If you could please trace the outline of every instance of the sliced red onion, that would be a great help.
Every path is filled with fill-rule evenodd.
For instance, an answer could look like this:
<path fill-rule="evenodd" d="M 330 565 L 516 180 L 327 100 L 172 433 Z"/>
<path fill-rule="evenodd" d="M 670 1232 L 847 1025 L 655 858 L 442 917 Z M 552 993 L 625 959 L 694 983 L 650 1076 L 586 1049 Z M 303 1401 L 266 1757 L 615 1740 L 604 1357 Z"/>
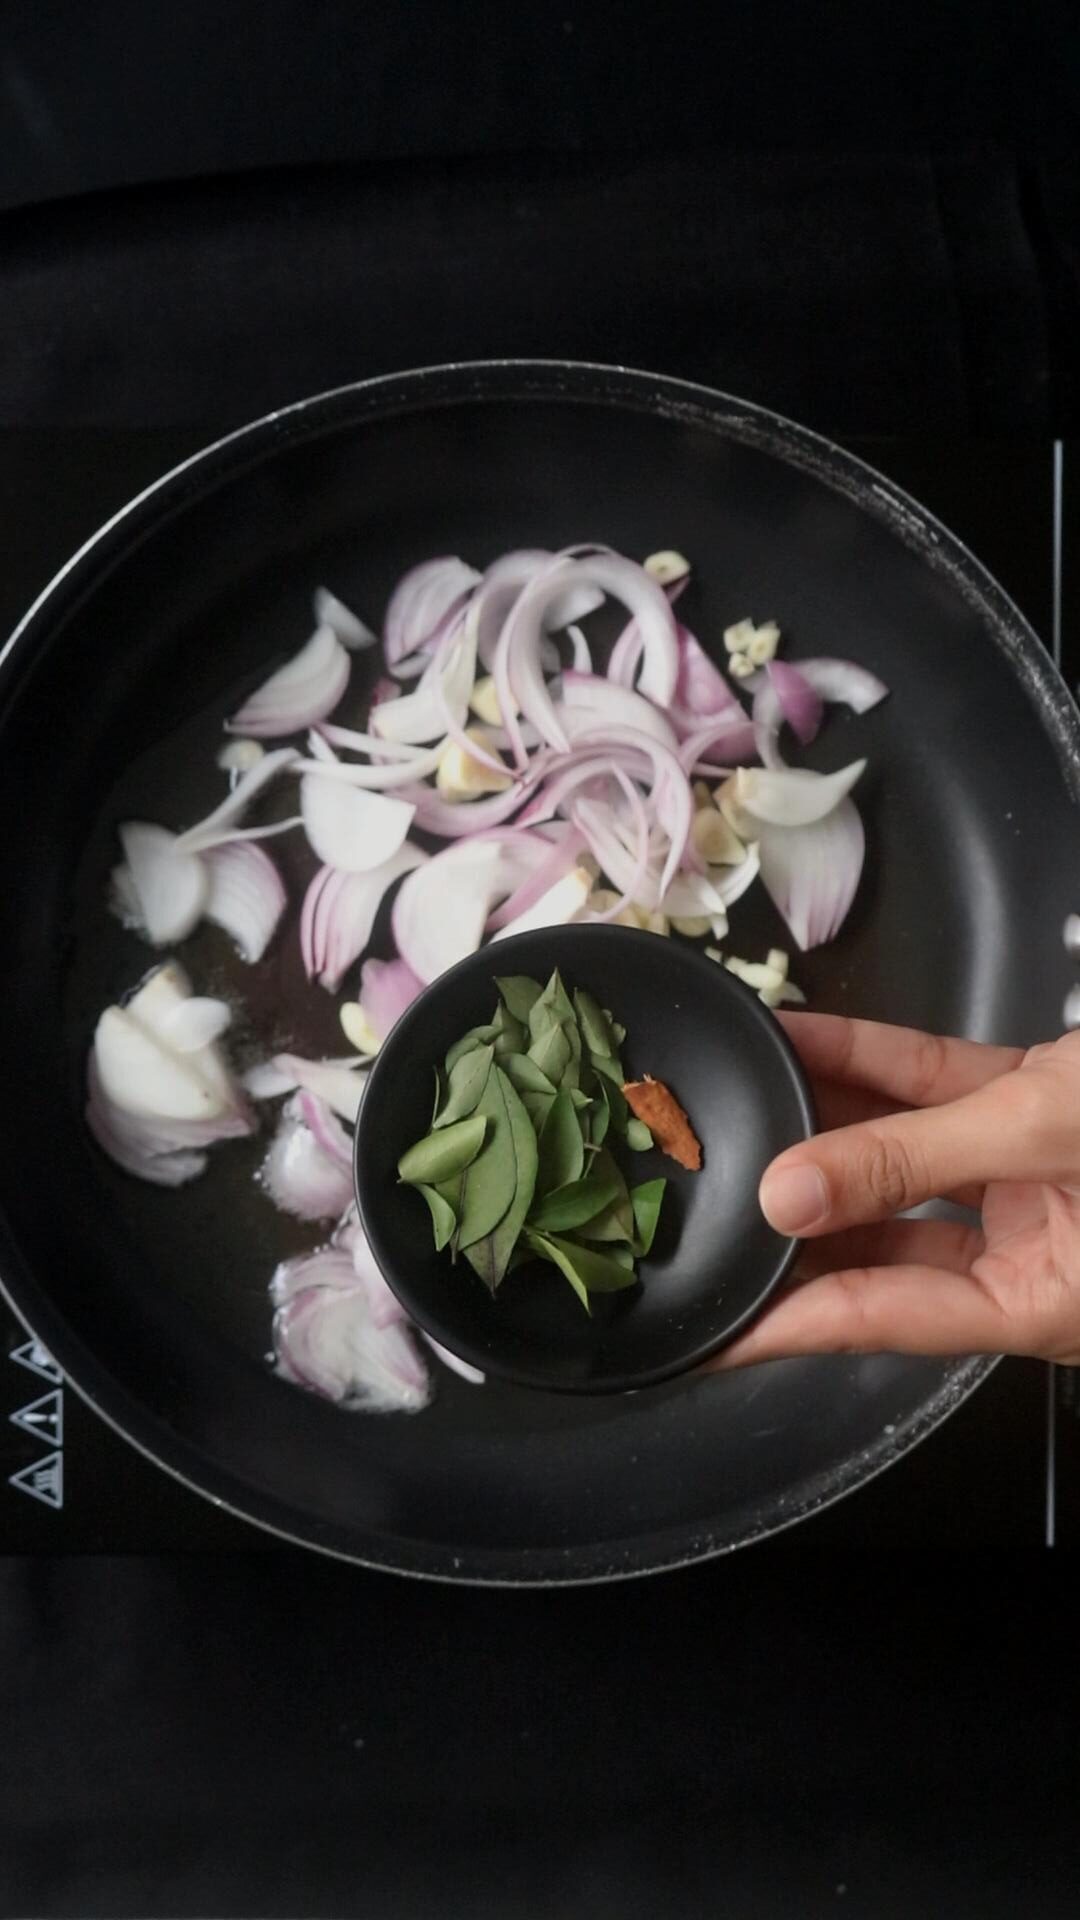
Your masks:
<path fill-rule="evenodd" d="M 206 1008 L 218 1005 L 194 999 L 185 972 L 174 962 L 155 969 L 125 1007 L 108 1007 L 98 1022 L 88 1068 L 88 1121 L 99 1144 L 121 1167 L 158 1185 L 178 1185 L 197 1176 L 205 1167 L 203 1148 L 219 1140 L 247 1135 L 255 1124 L 218 1046 L 206 1037 Z M 203 1033 L 184 1032 L 180 1023 L 185 1014 Z"/>
<path fill-rule="evenodd" d="M 738 769 L 731 782 L 733 804 L 738 811 L 752 816 L 754 820 L 778 826 L 807 826 L 825 818 L 853 788 L 867 766 L 864 758 L 832 774 L 826 775 L 804 769 Z"/>
<path fill-rule="evenodd" d="M 505 927 L 533 908 L 556 882 L 562 878 L 577 861 L 586 844 L 585 835 L 573 829 L 560 831 L 546 853 L 527 863 L 529 870 L 525 872 L 519 883 L 488 919 L 488 931 L 493 933 Z M 535 836 L 528 835 L 531 844 Z"/>
<path fill-rule="evenodd" d="M 657 823 L 663 828 L 670 842 L 662 878 L 663 892 L 683 860 L 691 828 L 694 806 L 690 784 L 676 754 L 653 736 L 615 723 L 592 735 L 582 735 L 561 762 L 554 764 L 542 790 L 522 813 L 518 825 L 531 825 L 534 820 L 550 819 L 571 789 L 581 784 L 581 767 L 596 767 L 598 772 L 608 774 L 618 767 L 635 779 L 652 776 L 651 799 Z"/>
<path fill-rule="evenodd" d="M 588 640 L 579 626 L 573 623 L 566 628 L 566 636 L 570 641 L 572 649 L 572 670 L 580 674 L 589 675 L 593 674 L 592 655 Z"/>
<path fill-rule="evenodd" d="M 297 732 L 328 716 L 339 703 L 347 687 L 350 671 L 349 657 L 330 625 L 320 625 L 300 652 L 253 693 L 226 725 L 226 730 L 259 738 L 276 737 Z"/>
<path fill-rule="evenodd" d="M 679 745 L 679 761 L 689 774 L 711 764 L 705 758 L 715 753 L 720 754 L 725 768 L 758 756 L 758 742 L 754 726 L 740 706 L 718 714 L 708 723 L 695 732 L 686 734 Z"/>
<path fill-rule="evenodd" d="M 450 846 L 406 877 L 392 909 L 395 944 L 416 977 L 426 984 L 480 946 L 486 921 L 499 888 L 501 872 L 500 849 L 495 842 L 475 839 Z"/>
<path fill-rule="evenodd" d="M 760 858 L 758 844 L 752 843 L 746 848 L 746 857 L 738 865 L 724 868 L 711 868 L 709 872 L 711 881 L 725 908 L 730 907 L 748 890 L 758 876 L 760 869 Z"/>
<path fill-rule="evenodd" d="M 413 820 L 415 808 L 407 801 L 351 787 L 326 776 L 322 770 L 303 774 L 300 785 L 300 803 L 305 832 L 314 852 L 323 863 L 348 872 L 368 872 L 385 864 L 401 849 Z"/>
<path fill-rule="evenodd" d="M 343 1240 L 339 1243 L 284 1260 L 276 1267 L 268 1288 L 273 1302 L 278 1307 L 310 1287 L 327 1287 L 348 1292 L 357 1286 L 357 1278 L 350 1250 Z"/>
<path fill-rule="evenodd" d="M 423 990 L 423 984 L 403 959 L 390 960 L 368 959 L 361 969 L 359 1001 L 368 1022 L 381 1044 L 385 1041 L 400 1017 Z"/>
<path fill-rule="evenodd" d="M 121 1169 L 146 1182 L 168 1188 L 175 1188 L 201 1176 L 207 1165 L 208 1154 L 190 1149 L 175 1149 L 158 1152 L 148 1149 L 136 1129 L 117 1125 L 115 1116 L 92 1090 L 84 1112 L 88 1129 L 100 1148 Z"/>
<path fill-rule="evenodd" d="M 764 766 L 773 770 L 783 770 L 786 764 L 779 747 L 780 726 L 786 722 L 803 745 L 816 737 L 824 710 L 821 698 L 799 670 L 786 663 L 775 660 L 767 664 L 753 697 L 753 721 L 759 756 Z"/>
<path fill-rule="evenodd" d="M 132 892 L 137 901 L 142 927 L 152 945 L 172 945 L 186 938 L 193 931 L 204 911 L 209 889 L 208 876 L 200 860 L 180 849 L 177 836 L 165 828 L 150 823 L 131 821 L 121 824 L 119 832 Z"/>
<path fill-rule="evenodd" d="M 353 1161 L 352 1139 L 326 1102 L 308 1090 L 302 1090 L 297 1097 L 299 1114 L 327 1158 L 351 1176 Z"/>
<path fill-rule="evenodd" d="M 325 865 L 310 882 L 301 911 L 300 939 L 306 975 L 332 992 L 337 990 L 347 970 L 366 949 L 381 902 L 391 886 L 406 873 L 424 864 L 429 856 L 407 841 L 388 861 L 366 873 L 345 873 Z"/>
<path fill-rule="evenodd" d="M 580 866 L 575 866 L 551 887 L 529 908 L 510 921 L 492 937 L 496 941 L 522 933 L 551 926 L 568 924 L 576 918 L 585 906 L 593 884 L 593 874 Z"/>
<path fill-rule="evenodd" d="M 415 827 L 446 839 L 475 838 L 478 834 L 501 827 L 518 811 L 525 799 L 539 787 L 551 763 L 551 757 L 543 752 L 535 754 L 528 769 L 505 792 L 470 802 L 447 802 L 432 788 L 417 784 L 403 788 L 400 797 L 405 798 L 415 807 Z"/>
<path fill-rule="evenodd" d="M 294 1097 L 285 1104 L 275 1136 L 260 1172 L 260 1181 L 279 1210 L 306 1221 L 336 1218 L 349 1202 L 352 1191 L 351 1169 L 347 1159 L 344 1166 L 327 1153 L 304 1117 L 301 1102 Z"/>
<path fill-rule="evenodd" d="M 374 1326 L 380 1329 L 405 1321 L 407 1317 L 404 1308 L 383 1277 L 354 1211 L 350 1210 L 333 1236 L 333 1244 L 348 1252 L 352 1273 L 352 1284 L 361 1286 Z"/>
<path fill-rule="evenodd" d="M 294 1293 L 274 1317 L 274 1343 L 280 1369 L 292 1380 L 342 1406 L 373 1412 L 418 1412 L 430 1402 L 431 1384 L 406 1327 L 399 1321 L 381 1329 L 374 1324 L 363 1287 L 316 1286 Z"/>
<path fill-rule="evenodd" d="M 672 724 L 680 736 L 697 734 L 713 715 L 728 713 L 742 722 L 745 715 L 724 674 L 710 658 L 693 634 L 681 624 L 677 624 L 678 672 L 673 701 L 668 709 Z"/>
<path fill-rule="evenodd" d="M 457 557 L 440 557 L 423 563 L 407 572 L 398 583 L 387 606 L 383 632 L 384 657 L 388 667 L 394 668 L 403 660 L 429 646 L 448 616 L 459 614 L 483 576 Z"/>
<path fill-rule="evenodd" d="M 277 868 L 264 850 L 249 841 L 228 843 L 207 851 L 202 857 L 209 874 L 209 890 L 203 916 L 222 928 L 233 940 L 242 958 L 251 965 L 259 961 L 266 952 L 287 903 L 286 891 Z"/>
<path fill-rule="evenodd" d="M 827 816 L 803 827 L 763 826 L 759 843 L 762 880 L 800 949 L 805 951 L 831 940 L 844 921 L 855 896 L 864 860 L 865 838 L 862 822 L 853 801 L 844 797 Z"/>
<path fill-rule="evenodd" d="M 200 1052 L 222 1037 L 231 1024 L 231 1010 L 226 1002 L 215 998 L 191 996 L 176 1006 L 162 1023 L 162 1036 L 176 1053 L 183 1055 Z"/>
<path fill-rule="evenodd" d="M 518 711 L 535 726 L 548 743 L 565 752 L 568 742 L 544 682 L 540 653 L 540 639 L 549 610 L 572 585 L 584 585 L 608 593 L 625 604 L 638 621 L 643 638 L 641 692 L 663 709 L 671 702 L 677 677 L 678 659 L 674 617 L 665 594 L 641 567 L 613 553 L 597 552 L 578 559 L 558 558 L 522 590 L 504 625 L 494 654 L 493 671 L 499 703 L 520 766 L 526 759 L 517 718 Z"/>
<path fill-rule="evenodd" d="M 465 725 L 475 676 L 477 632 L 475 613 L 449 628 L 438 644 L 413 693 L 379 705 L 371 715 L 371 728 L 380 738 L 390 742 L 419 745 L 444 739 L 448 713 L 459 727 Z"/>
<path fill-rule="evenodd" d="M 340 599 L 323 587 L 318 587 L 314 595 L 314 615 L 317 625 L 330 627 L 341 645 L 350 651 L 365 650 L 377 643 L 377 635 L 360 620 Z"/>
<path fill-rule="evenodd" d="M 797 671 L 825 703 L 846 705 L 858 715 L 869 711 L 888 695 L 889 687 L 867 669 L 847 660 L 829 657 L 817 657 L 797 662 Z"/>
<path fill-rule="evenodd" d="M 676 737 L 668 720 L 652 703 L 636 692 L 619 686 L 604 677 L 582 674 L 571 668 L 562 675 L 562 707 L 557 709 L 565 729 L 572 741 L 610 722 L 650 734 L 673 752 L 677 750 Z"/>
<path fill-rule="evenodd" d="M 176 850 L 191 853 L 203 851 L 231 840 L 235 835 L 237 824 L 256 797 L 281 773 L 295 762 L 298 756 L 294 748 L 280 748 L 269 751 L 239 779 L 228 795 L 210 814 L 178 837 Z M 281 830 L 280 823 L 266 830 L 272 833 Z"/>
<path fill-rule="evenodd" d="M 256 1099 L 271 1099 L 298 1088 L 315 1094 L 348 1123 L 355 1125 L 366 1082 L 366 1073 L 360 1070 L 356 1055 L 334 1060 L 312 1060 L 289 1053 L 281 1053 L 250 1069 L 244 1074 L 244 1086 Z"/>
<path fill-rule="evenodd" d="M 421 1331 L 420 1336 L 435 1355 L 447 1368 L 469 1384 L 480 1386 L 485 1384 L 486 1377 L 483 1372 L 441 1345 L 425 1332 Z"/>

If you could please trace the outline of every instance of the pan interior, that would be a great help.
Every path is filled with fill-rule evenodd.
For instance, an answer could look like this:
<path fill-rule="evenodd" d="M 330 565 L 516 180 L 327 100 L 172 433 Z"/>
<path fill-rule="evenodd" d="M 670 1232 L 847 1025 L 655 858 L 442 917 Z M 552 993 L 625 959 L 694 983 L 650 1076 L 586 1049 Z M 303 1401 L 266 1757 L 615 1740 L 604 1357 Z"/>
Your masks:
<path fill-rule="evenodd" d="M 1071 906 L 1075 821 L 1060 692 L 1021 623 L 946 537 L 932 566 L 853 468 L 779 423 L 752 433 L 719 404 L 679 405 L 678 388 L 625 375 L 612 382 L 500 369 L 333 395 L 189 468 L 105 538 L 40 609 L 8 659 L 0 758 L 7 913 L 1 1267 L 12 1298 L 75 1380 L 133 1438 L 205 1491 L 293 1537 L 376 1563 L 459 1578 L 586 1579 L 667 1564 L 752 1539 L 859 1481 L 931 1426 L 972 1377 L 965 1364 L 877 1356 L 794 1362 L 719 1381 L 683 1380 L 623 1398 L 564 1398 L 493 1383 L 480 1392 L 444 1376 L 433 1408 L 416 1418 L 347 1417 L 271 1376 L 266 1284 L 275 1262 L 318 1236 L 277 1216 L 255 1185 L 258 1143 L 218 1148 L 206 1178 L 174 1195 L 141 1188 L 101 1162 L 81 1126 L 83 1064 L 96 1013 L 137 981 L 152 957 L 104 911 L 117 820 L 134 814 L 183 825 L 217 798 L 221 718 L 270 661 L 294 649 L 309 627 L 311 589 L 323 582 L 376 623 L 396 576 L 422 557 L 456 551 L 480 566 L 512 546 L 605 542 L 634 555 L 673 545 L 691 556 L 697 573 L 684 617 L 708 645 L 737 617 L 779 620 L 788 657 L 847 654 L 882 675 L 893 697 L 862 720 L 836 713 L 803 762 L 826 768 L 866 754 L 867 871 L 840 939 L 792 965 L 813 1006 L 983 1038 L 1030 1042 L 1054 1032 L 1067 980 L 1058 927 Z M 301 980 L 294 913 L 260 968 L 243 969 L 212 929 L 188 945 L 199 990 L 242 993 L 251 1013 L 242 1049 L 290 1042 L 311 1053 L 339 1050 L 333 1003 Z M 732 949 L 752 957 L 790 940 L 758 889 L 733 912 Z M 308 859 L 294 839 L 287 854 L 294 898 Z"/>

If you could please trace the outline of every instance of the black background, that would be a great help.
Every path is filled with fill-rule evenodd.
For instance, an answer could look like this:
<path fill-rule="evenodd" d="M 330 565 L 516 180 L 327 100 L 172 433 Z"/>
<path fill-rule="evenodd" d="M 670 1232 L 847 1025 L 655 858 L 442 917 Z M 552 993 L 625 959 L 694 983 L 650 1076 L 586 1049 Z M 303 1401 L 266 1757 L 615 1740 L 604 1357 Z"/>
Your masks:
<path fill-rule="evenodd" d="M 231 423 L 299 393 L 409 363 L 483 353 L 573 353 L 702 377 L 843 435 L 1073 432 L 1077 405 L 1077 12 L 1072 6 L 682 5 L 497 5 L 187 4 L 171 16 L 129 5 L 0 7 L 0 426 L 181 427 Z M 808 1535 L 775 1552 L 623 1589 L 568 1595 L 481 1594 L 420 1587 L 286 1555 L 9 1560 L 0 1567 L 0 1907 L 5 1914 L 707 1915 L 1074 1914 L 1078 1905 L 1077 1618 L 1073 1564 L 1028 1556 L 815 1552 Z M 486 1652 L 509 1641 L 521 1653 L 512 1684 Z M 17 500 L 3 538 L 18 542 Z"/>

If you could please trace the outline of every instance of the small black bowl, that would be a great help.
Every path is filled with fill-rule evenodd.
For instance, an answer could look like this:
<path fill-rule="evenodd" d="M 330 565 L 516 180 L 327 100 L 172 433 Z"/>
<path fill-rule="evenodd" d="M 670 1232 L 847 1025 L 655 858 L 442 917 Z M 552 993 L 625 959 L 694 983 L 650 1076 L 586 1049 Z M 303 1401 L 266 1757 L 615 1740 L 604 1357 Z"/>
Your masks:
<path fill-rule="evenodd" d="M 496 942 L 465 959 L 434 982 L 401 1018 L 377 1055 L 360 1110 L 355 1157 L 356 1196 L 363 1227 L 385 1278 L 417 1325 L 457 1355 L 485 1371 L 533 1387 L 593 1393 L 638 1389 L 693 1367 L 739 1331 L 773 1293 L 792 1265 L 798 1243 L 771 1230 L 757 1205 L 759 1180 L 772 1157 L 814 1131 L 814 1112 L 804 1074 L 778 1022 L 747 988 L 720 965 L 678 941 L 604 924 L 550 928 Z M 631 1185 L 663 1174 L 669 1181 L 656 1240 L 633 1289 L 593 1298 L 589 1316 L 562 1275 L 540 1262 L 513 1270 L 493 1297 L 465 1261 L 435 1251 L 423 1197 L 397 1181 L 397 1159 L 430 1128 L 434 1069 L 465 1030 L 490 1021 L 497 1005 L 496 975 L 525 974 L 545 983 L 556 966 L 568 989 L 584 987 L 628 1030 L 622 1064 L 633 1078 L 649 1074 L 672 1087 L 703 1146 L 703 1168 L 689 1173 L 655 1149 L 641 1154 L 615 1148 Z"/>

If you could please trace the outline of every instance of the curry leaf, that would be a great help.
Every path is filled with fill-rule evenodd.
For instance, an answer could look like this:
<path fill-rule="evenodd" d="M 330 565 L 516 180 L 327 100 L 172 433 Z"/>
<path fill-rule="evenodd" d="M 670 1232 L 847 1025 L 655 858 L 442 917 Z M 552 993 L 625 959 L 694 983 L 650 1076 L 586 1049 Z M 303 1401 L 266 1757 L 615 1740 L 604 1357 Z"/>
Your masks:
<path fill-rule="evenodd" d="M 493 1070 L 505 1107 L 507 1123 L 515 1161 L 515 1188 L 509 1207 L 492 1231 L 465 1249 L 466 1257 L 479 1276 L 493 1293 L 504 1278 L 534 1197 L 538 1160 L 536 1136 L 527 1112 L 508 1077 L 496 1066 Z"/>
<path fill-rule="evenodd" d="M 398 1162 L 399 1179 L 408 1184 L 437 1185 L 471 1164 L 481 1151 L 486 1131 L 486 1116 L 479 1112 L 440 1131 L 433 1131 L 407 1151 Z"/>
<path fill-rule="evenodd" d="M 544 1093 L 553 1097 L 557 1089 L 537 1065 L 527 1054 L 516 1052 L 505 1055 L 500 1061 L 500 1066 L 520 1094 L 531 1093 Z"/>
<path fill-rule="evenodd" d="M 445 1070 L 448 1075 L 462 1056 L 483 1045 L 493 1044 L 497 1038 L 500 1030 L 492 1022 L 485 1026 L 478 1026 L 468 1031 L 448 1052 L 445 1059 Z"/>
<path fill-rule="evenodd" d="M 636 1117 L 631 1117 L 627 1123 L 625 1136 L 628 1146 L 635 1151 L 646 1151 L 653 1146 L 653 1137 L 649 1128 Z"/>
<path fill-rule="evenodd" d="M 434 1129 L 441 1129 L 473 1113 L 483 1093 L 495 1050 L 490 1044 L 477 1046 L 459 1058 L 450 1071 L 448 1076 L 446 1104 L 434 1122 Z"/>
<path fill-rule="evenodd" d="M 435 1187 L 420 1183 L 417 1190 L 423 1195 L 431 1214 L 434 1232 L 434 1244 L 437 1251 L 441 1251 L 450 1241 L 455 1231 L 457 1223 L 455 1209 Z"/>
<path fill-rule="evenodd" d="M 594 1176 L 603 1177 L 615 1185 L 615 1194 L 607 1206 L 580 1228 L 581 1235 L 591 1241 L 632 1241 L 634 1233 L 634 1216 L 630 1197 L 625 1180 L 614 1158 L 606 1148 L 601 1148 L 593 1158 L 590 1173 Z"/>
<path fill-rule="evenodd" d="M 652 1246 L 667 1184 L 663 1177 L 637 1185 L 631 1190 L 630 1195 L 635 1227 L 634 1254 L 639 1257 L 647 1256 Z"/>
<path fill-rule="evenodd" d="M 540 999 L 542 990 L 538 982 L 526 976 L 496 977 L 495 983 L 503 1003 L 513 1018 L 527 1025 L 533 1005 Z"/>
<path fill-rule="evenodd" d="M 574 1010 L 563 986 L 559 973 L 556 968 L 544 989 L 530 1009 L 528 1019 L 530 1034 L 533 1040 L 549 1030 L 552 1025 L 569 1026 L 575 1022 Z"/>
<path fill-rule="evenodd" d="M 487 1136 L 482 1150 L 468 1166 L 463 1185 L 456 1244 L 462 1252 L 488 1234 L 498 1225 L 514 1201 L 518 1183 L 518 1151 L 511 1123 L 509 1100 L 513 1100 L 515 1109 L 520 1108 L 520 1100 L 498 1066 L 492 1066 L 475 1117 L 482 1116 L 487 1124 Z M 526 1114 L 522 1121 L 532 1130 Z"/>
<path fill-rule="evenodd" d="M 529 1227 L 546 1232 L 564 1232 L 581 1227 L 608 1206 L 618 1195 L 618 1181 L 605 1174 L 592 1172 L 549 1193 L 535 1203 L 529 1215 Z"/>
<path fill-rule="evenodd" d="M 494 1045 L 496 1057 L 501 1059 L 509 1055 L 520 1054 L 525 1047 L 528 1036 L 526 1026 L 509 1012 L 504 1005 L 500 1003 L 492 1023 L 493 1027 L 497 1030 Z"/>
<path fill-rule="evenodd" d="M 580 1123 L 568 1093 L 559 1092 L 546 1118 L 539 1139 L 539 1166 L 537 1178 L 537 1190 L 543 1194 L 579 1179 L 583 1172 L 584 1152 Z"/>
<path fill-rule="evenodd" d="M 617 1048 L 607 1018 L 593 997 L 584 990 L 579 989 L 574 992 L 574 1005 L 578 1021 L 585 1043 L 591 1054 L 611 1057 L 616 1054 Z"/>
<path fill-rule="evenodd" d="M 635 1284 L 634 1271 L 609 1255 L 577 1244 L 556 1234 L 529 1231 L 527 1237 L 530 1245 L 564 1274 L 585 1306 L 591 1311 L 589 1297 L 590 1293 L 619 1291 Z"/>
<path fill-rule="evenodd" d="M 570 1044 L 560 1024 L 552 1023 L 529 1046 L 528 1056 L 541 1070 L 552 1084 L 558 1086 L 571 1057 Z"/>

